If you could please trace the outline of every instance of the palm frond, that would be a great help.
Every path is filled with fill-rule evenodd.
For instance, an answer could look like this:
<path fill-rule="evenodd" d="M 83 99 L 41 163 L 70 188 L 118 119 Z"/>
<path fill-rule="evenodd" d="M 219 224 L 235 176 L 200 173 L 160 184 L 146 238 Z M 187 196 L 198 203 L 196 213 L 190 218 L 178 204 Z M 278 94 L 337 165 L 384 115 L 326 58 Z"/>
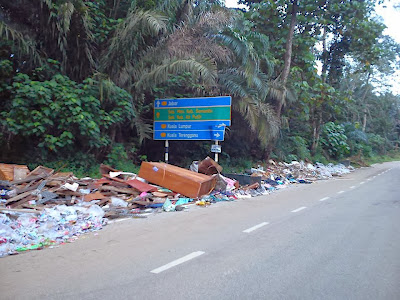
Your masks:
<path fill-rule="evenodd" d="M 69 32 L 70 28 L 71 18 L 75 10 L 75 7 L 73 3 L 69 2 L 65 2 L 59 6 L 58 13 L 58 21 L 57 23 L 59 31 L 66 35 Z"/>
<path fill-rule="evenodd" d="M 155 66 L 148 72 L 144 72 L 136 82 L 134 86 L 138 90 L 142 90 L 148 88 L 166 81 L 170 74 L 181 74 L 186 72 L 190 72 L 194 77 L 208 85 L 214 85 L 217 77 L 217 72 L 215 63 L 208 59 L 203 59 L 199 60 L 193 59 L 182 59 L 173 61 L 169 60 L 164 61 L 162 65 Z"/>
<path fill-rule="evenodd" d="M 19 31 L 12 28 L 2 21 L 0 21 L 0 37 L 7 40 L 11 40 L 18 45 L 15 50 L 20 52 L 20 54 L 25 54 L 31 57 L 34 62 L 42 66 L 42 60 L 37 50 L 35 41 L 24 35 Z"/>
<path fill-rule="evenodd" d="M 166 17 L 153 11 L 135 10 L 137 11 L 130 11 L 126 19 L 116 30 L 109 46 L 100 62 L 100 69 L 103 71 L 109 71 L 113 77 L 132 60 L 136 58 L 137 53 L 141 48 L 145 49 L 146 45 L 144 41 L 146 36 L 152 37 L 157 36 L 166 30 L 167 22 L 168 21 Z"/>
<path fill-rule="evenodd" d="M 276 115 L 274 110 L 270 104 L 261 102 L 256 99 L 249 97 L 245 97 L 236 102 L 233 107 L 235 109 L 241 114 L 248 123 L 252 131 L 256 133 L 259 140 L 262 146 L 265 147 L 267 146 L 269 142 L 276 138 L 279 133 L 280 123 Z"/>
<path fill-rule="evenodd" d="M 242 42 L 242 39 L 237 37 L 235 33 L 236 36 L 231 36 L 224 34 L 221 33 L 217 34 L 213 34 L 209 36 L 226 46 L 234 52 L 236 56 L 240 59 L 243 64 L 246 64 L 248 59 L 248 50 Z"/>

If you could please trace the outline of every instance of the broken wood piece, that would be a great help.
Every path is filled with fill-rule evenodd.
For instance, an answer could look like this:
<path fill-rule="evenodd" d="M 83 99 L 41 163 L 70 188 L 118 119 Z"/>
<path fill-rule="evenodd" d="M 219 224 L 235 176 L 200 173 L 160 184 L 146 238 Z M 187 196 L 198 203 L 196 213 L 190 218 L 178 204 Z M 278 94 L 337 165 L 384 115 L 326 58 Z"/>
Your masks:
<path fill-rule="evenodd" d="M 128 184 L 134 188 L 140 191 L 141 192 L 148 192 L 157 191 L 157 188 L 153 186 L 143 182 L 136 179 L 132 179 L 134 180 L 130 180 L 124 181 Z"/>
<path fill-rule="evenodd" d="M 26 165 L 8 164 L 0 163 L 0 180 L 6 180 L 10 181 L 23 179 L 24 178 L 29 174 L 29 170 L 27 166 Z"/>
<path fill-rule="evenodd" d="M 107 174 L 103 174 L 103 178 L 104 176 L 107 180 L 108 179 L 112 181 L 115 181 L 120 183 L 124 183 L 124 185 L 126 181 L 122 179 L 116 177 L 112 177 Z"/>
<path fill-rule="evenodd" d="M 36 168 L 27 175 L 27 177 L 33 176 L 44 175 L 47 177 L 48 176 L 52 175 L 54 173 L 54 169 L 51 169 L 43 166 L 39 166 Z"/>
<path fill-rule="evenodd" d="M 143 206 L 148 206 L 152 204 L 153 204 L 153 202 L 142 200 L 138 200 L 130 202 L 132 203 Z"/>
<path fill-rule="evenodd" d="M 89 202 L 93 200 L 100 200 L 105 198 L 107 197 L 103 195 L 103 194 L 99 192 L 95 192 L 95 193 L 88 194 L 84 196 L 84 200 L 85 202 Z"/>
<path fill-rule="evenodd" d="M 163 198 L 168 196 L 170 194 L 166 193 L 160 192 L 154 191 L 156 192 L 152 192 L 153 196 Z"/>
<path fill-rule="evenodd" d="M 135 202 L 134 201 L 146 199 L 150 197 L 151 195 L 148 194 L 143 196 L 138 196 L 134 198 L 127 200 L 126 201 L 126 202 L 131 203 Z"/>
<path fill-rule="evenodd" d="M 41 206 L 26 204 L 27 203 L 23 204 L 22 203 L 21 208 L 31 209 L 39 211 L 41 211 L 46 207 L 42 206 Z"/>
<path fill-rule="evenodd" d="M 125 188 L 117 187 L 110 185 L 104 185 L 100 187 L 99 186 L 99 190 L 104 191 L 115 191 L 115 192 L 128 194 L 137 195 L 138 193 L 138 191 L 132 188 Z"/>
<path fill-rule="evenodd" d="M 18 201 L 31 195 L 32 195 L 32 191 L 28 191 L 24 192 L 16 196 L 9 199 L 5 202 L 5 205 L 7 205 L 14 202 Z"/>
<path fill-rule="evenodd" d="M 208 175 L 211 175 L 216 174 L 221 172 L 223 168 L 216 162 L 211 158 L 207 156 L 207 157 L 198 164 L 198 172 L 201 173 Z"/>
<path fill-rule="evenodd" d="M 68 190 L 56 190 L 56 193 L 60 195 L 69 196 L 77 196 L 79 197 L 83 195 L 81 193 Z"/>
<path fill-rule="evenodd" d="M 4 208 L 0 207 L 0 211 L 2 211 L 2 213 L 12 212 L 25 213 L 30 213 L 39 214 L 42 212 L 37 210 L 31 209 L 22 209 L 8 208 Z"/>
<path fill-rule="evenodd" d="M 106 174 L 108 175 L 110 171 L 114 172 L 118 172 L 120 170 L 117 170 L 108 165 L 102 164 L 101 164 L 99 168 L 100 172 L 102 175 Z"/>
<path fill-rule="evenodd" d="M 242 188 L 243 190 L 256 189 L 261 185 L 257 182 L 254 183 L 249 185 Z"/>
<path fill-rule="evenodd" d="M 107 204 L 108 202 L 109 204 L 110 197 L 105 197 L 105 198 L 101 200 L 97 203 L 95 203 L 101 207 Z"/>
<path fill-rule="evenodd" d="M 33 200 L 37 199 L 37 196 L 29 195 L 24 198 L 18 201 L 16 201 L 8 205 L 12 208 L 17 208 L 23 204 L 32 200 Z"/>
<path fill-rule="evenodd" d="M 41 175 L 29 176 L 25 178 L 24 179 L 11 181 L 10 183 L 15 185 L 23 183 L 35 181 L 46 178 L 49 175 L 42 174 Z"/>

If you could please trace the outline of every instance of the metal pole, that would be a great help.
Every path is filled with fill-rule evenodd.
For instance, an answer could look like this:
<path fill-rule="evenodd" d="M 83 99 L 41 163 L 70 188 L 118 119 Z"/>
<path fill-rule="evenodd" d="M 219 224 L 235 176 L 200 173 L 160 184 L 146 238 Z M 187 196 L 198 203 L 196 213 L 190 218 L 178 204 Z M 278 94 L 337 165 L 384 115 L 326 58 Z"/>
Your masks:
<path fill-rule="evenodd" d="M 218 154 L 219 153 L 215 152 L 215 160 L 214 158 L 215 162 L 219 163 L 218 162 Z M 215 141 L 215 145 L 218 145 L 218 141 Z"/>
<path fill-rule="evenodd" d="M 169 157 L 168 158 L 169 150 L 169 141 L 167 140 L 165 140 L 165 163 L 169 164 L 168 163 Z"/>

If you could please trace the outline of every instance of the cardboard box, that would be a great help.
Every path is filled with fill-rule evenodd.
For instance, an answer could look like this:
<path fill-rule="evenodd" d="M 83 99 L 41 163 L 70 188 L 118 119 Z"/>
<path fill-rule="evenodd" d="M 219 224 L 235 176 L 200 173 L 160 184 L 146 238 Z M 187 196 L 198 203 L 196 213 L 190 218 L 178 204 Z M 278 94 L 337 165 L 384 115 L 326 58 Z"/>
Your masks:
<path fill-rule="evenodd" d="M 171 190 L 175 192 L 191 198 L 196 198 L 209 193 L 214 189 L 216 183 L 216 179 L 214 176 L 210 176 L 198 173 L 175 166 L 164 163 L 150 162 L 143 162 L 139 171 L 138 176 L 152 183 Z"/>
<path fill-rule="evenodd" d="M 8 164 L 0 163 L 0 180 L 6 180 L 10 181 L 23 179 L 27 177 L 29 172 L 30 172 L 27 166 L 25 165 Z"/>

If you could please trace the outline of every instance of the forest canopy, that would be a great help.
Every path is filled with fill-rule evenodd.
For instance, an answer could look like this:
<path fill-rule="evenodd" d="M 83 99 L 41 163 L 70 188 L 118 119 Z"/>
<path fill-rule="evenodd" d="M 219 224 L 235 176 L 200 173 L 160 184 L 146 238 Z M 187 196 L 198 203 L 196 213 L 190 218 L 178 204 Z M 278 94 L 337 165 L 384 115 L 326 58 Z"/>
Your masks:
<path fill-rule="evenodd" d="M 325 161 L 338 160 L 355 155 L 371 156 L 380 155 L 398 147 L 400 133 L 399 96 L 392 93 L 387 79 L 399 68 L 400 45 L 384 33 L 385 26 L 374 10 L 381 1 L 364 0 L 286 1 L 240 1 L 247 9 L 226 8 L 223 1 L 163 0 L 15 0 L 0 2 L 0 161 L 33 164 L 66 162 L 79 168 L 105 161 L 115 166 L 127 161 L 137 165 L 143 159 L 162 160 L 163 142 L 152 140 L 153 104 L 155 99 L 230 95 L 232 99 L 232 126 L 227 129 L 221 159 L 227 163 L 242 159 L 263 161 L 267 159 Z M 181 164 L 208 156 L 210 142 L 172 142 L 171 147 L 171 163 Z"/>

